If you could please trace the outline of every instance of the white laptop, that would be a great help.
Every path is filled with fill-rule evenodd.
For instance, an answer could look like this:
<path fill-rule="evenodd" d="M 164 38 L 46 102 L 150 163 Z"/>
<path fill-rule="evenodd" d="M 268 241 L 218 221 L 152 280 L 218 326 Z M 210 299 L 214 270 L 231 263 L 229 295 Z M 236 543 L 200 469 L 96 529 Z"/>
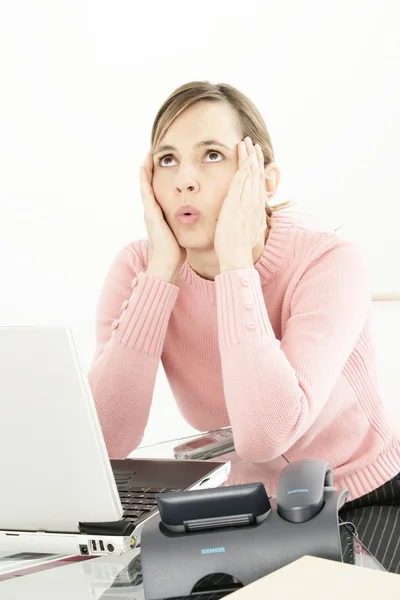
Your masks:
<path fill-rule="evenodd" d="M 141 525 L 157 512 L 156 494 L 168 491 L 216 487 L 226 481 L 231 463 L 168 459 L 137 459 L 109 460 L 88 381 L 83 371 L 72 331 L 62 327 L 0 327 L 0 551 L 93 555 L 120 554 L 140 544 Z"/>

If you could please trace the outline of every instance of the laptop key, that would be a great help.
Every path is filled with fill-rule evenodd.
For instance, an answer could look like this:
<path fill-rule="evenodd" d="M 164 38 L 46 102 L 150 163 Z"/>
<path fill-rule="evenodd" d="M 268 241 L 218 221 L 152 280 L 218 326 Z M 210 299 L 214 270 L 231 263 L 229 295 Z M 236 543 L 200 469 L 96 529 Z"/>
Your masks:
<path fill-rule="evenodd" d="M 130 510 L 139 511 L 143 511 L 143 505 L 130 505 Z"/>
<path fill-rule="evenodd" d="M 124 510 L 124 516 L 141 516 L 143 513 L 143 511 L 129 510 Z"/>
<path fill-rule="evenodd" d="M 141 518 L 142 515 L 133 516 L 127 515 L 128 516 L 124 517 L 124 520 L 126 520 L 134 524 L 140 518 Z"/>

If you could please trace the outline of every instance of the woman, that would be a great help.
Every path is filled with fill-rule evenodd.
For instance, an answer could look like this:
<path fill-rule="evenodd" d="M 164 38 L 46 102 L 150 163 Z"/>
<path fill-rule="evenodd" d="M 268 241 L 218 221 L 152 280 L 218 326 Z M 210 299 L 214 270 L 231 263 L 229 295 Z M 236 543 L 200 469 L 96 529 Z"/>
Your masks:
<path fill-rule="evenodd" d="M 239 463 L 233 464 L 229 483 L 263 480 L 269 493 L 274 495 L 278 476 L 285 463 L 307 457 L 325 458 L 333 467 L 336 487 L 350 489 L 349 501 L 341 512 L 342 518 L 355 522 L 360 538 L 387 568 L 396 572 L 400 564 L 396 510 L 383 504 L 399 504 L 400 441 L 386 414 L 379 395 L 370 323 L 371 300 L 366 266 L 357 246 L 328 231 L 315 230 L 298 223 L 268 205 L 280 182 L 268 131 L 256 106 L 238 90 L 228 85 L 191 82 L 174 91 L 160 109 L 152 127 L 151 150 L 139 172 L 148 240 L 133 242 L 119 252 L 109 272 L 99 299 L 97 318 L 97 348 L 89 378 L 110 457 L 125 457 L 140 444 L 149 414 L 160 357 L 176 400 L 185 419 L 200 431 L 231 425 Z"/>

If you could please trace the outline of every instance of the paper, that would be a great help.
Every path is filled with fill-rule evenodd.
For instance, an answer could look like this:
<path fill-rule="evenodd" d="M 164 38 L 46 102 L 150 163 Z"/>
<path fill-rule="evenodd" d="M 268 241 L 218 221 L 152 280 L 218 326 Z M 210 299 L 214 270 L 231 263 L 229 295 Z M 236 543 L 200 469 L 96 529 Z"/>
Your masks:
<path fill-rule="evenodd" d="M 400 575 L 380 571 L 309 556 L 306 556 L 236 591 L 229 595 L 229 600 L 263 600 L 270 598 L 305 600 L 337 600 L 344 597 L 358 597 L 364 600 L 375 600 L 379 597 L 385 600 L 400 600 Z"/>

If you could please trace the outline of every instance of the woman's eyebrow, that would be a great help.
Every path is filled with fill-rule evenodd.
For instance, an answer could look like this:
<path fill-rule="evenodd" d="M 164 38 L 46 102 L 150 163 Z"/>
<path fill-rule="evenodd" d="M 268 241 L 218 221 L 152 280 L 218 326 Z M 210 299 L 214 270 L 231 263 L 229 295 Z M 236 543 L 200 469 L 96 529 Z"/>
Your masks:
<path fill-rule="evenodd" d="M 223 147 L 232 152 L 234 151 L 234 150 L 221 142 L 220 142 L 216 140 L 211 139 L 207 140 L 204 140 L 199 142 L 194 145 L 194 148 L 198 148 L 208 146 L 213 146 L 217 145 Z M 157 148 L 153 154 L 155 155 L 161 152 L 168 151 L 177 151 L 177 148 L 172 145 L 162 145 Z"/>

